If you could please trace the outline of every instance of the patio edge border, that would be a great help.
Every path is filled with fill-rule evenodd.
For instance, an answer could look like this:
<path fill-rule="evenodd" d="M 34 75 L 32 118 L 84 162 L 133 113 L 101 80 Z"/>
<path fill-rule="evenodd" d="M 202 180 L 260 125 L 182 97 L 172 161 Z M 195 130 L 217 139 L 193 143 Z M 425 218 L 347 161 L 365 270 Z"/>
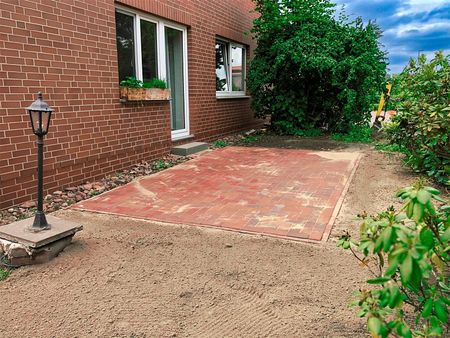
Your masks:
<path fill-rule="evenodd" d="M 324 231 L 321 240 L 318 242 L 328 242 L 329 238 L 331 235 L 334 224 L 341 210 L 346 196 L 350 187 L 352 181 L 354 177 L 362 159 L 363 155 L 361 152 L 356 159 L 351 173 L 337 202 L 331 217 Z"/>

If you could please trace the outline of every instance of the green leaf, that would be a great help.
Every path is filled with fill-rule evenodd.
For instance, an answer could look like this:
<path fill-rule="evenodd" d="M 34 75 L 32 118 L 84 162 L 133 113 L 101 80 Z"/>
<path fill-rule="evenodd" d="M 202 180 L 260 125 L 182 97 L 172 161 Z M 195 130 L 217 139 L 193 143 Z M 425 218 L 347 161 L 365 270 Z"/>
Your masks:
<path fill-rule="evenodd" d="M 425 206 L 419 203 L 415 203 L 413 207 L 413 211 L 412 218 L 413 219 L 420 223 L 422 220 L 423 219 Z"/>
<path fill-rule="evenodd" d="M 402 301 L 402 295 L 398 287 L 395 286 L 390 289 L 390 296 L 389 307 L 393 309 L 394 308 L 398 306 Z"/>
<path fill-rule="evenodd" d="M 437 300 L 439 301 L 434 302 L 434 308 L 436 315 L 441 322 L 446 323 L 447 323 L 448 319 L 448 312 L 446 304 L 441 300 Z"/>
<path fill-rule="evenodd" d="M 376 336 L 380 335 L 381 332 L 383 327 L 383 323 L 382 322 L 379 318 L 375 317 L 370 317 L 372 318 L 369 318 L 367 323 L 368 327 L 368 330 L 373 334 L 378 335 Z"/>
<path fill-rule="evenodd" d="M 381 249 L 383 245 L 383 239 L 384 239 L 382 235 L 380 235 L 377 239 L 375 243 L 375 245 L 373 251 L 374 253 L 378 253 Z"/>
<path fill-rule="evenodd" d="M 439 195 L 440 193 L 440 191 L 432 187 L 428 187 L 428 186 L 424 188 L 424 189 L 433 195 Z"/>
<path fill-rule="evenodd" d="M 429 251 L 434 245 L 434 235 L 432 231 L 426 228 L 424 228 L 421 232 L 419 236 L 421 244 L 424 245 Z"/>
<path fill-rule="evenodd" d="M 431 328 L 430 331 L 430 335 L 441 336 L 443 332 L 443 330 L 440 324 L 439 319 L 435 316 L 431 316 L 429 322 L 430 320 L 430 324 Z"/>
<path fill-rule="evenodd" d="M 390 249 L 393 241 L 393 238 L 395 234 L 394 229 L 391 227 L 387 227 L 383 232 L 384 241 L 383 242 L 383 251 L 387 253 Z"/>
<path fill-rule="evenodd" d="M 442 240 L 446 242 L 450 241 L 450 228 L 449 226 L 441 237 Z"/>
<path fill-rule="evenodd" d="M 383 284 L 391 280 L 391 278 L 385 277 L 380 277 L 376 278 L 367 280 L 367 283 L 370 284 Z"/>
<path fill-rule="evenodd" d="M 419 190 L 417 194 L 417 199 L 421 204 L 426 205 L 431 199 L 431 193 L 425 190 Z"/>
<path fill-rule="evenodd" d="M 407 256 L 400 266 L 400 271 L 402 282 L 402 283 L 406 285 L 407 284 L 411 281 L 412 277 L 413 265 L 413 260 L 411 256 L 409 255 L 407 255 Z"/>
<path fill-rule="evenodd" d="M 406 214 L 408 218 L 412 219 L 414 211 L 414 206 L 415 204 L 411 201 L 407 203 L 406 208 Z"/>
<path fill-rule="evenodd" d="M 430 200 L 426 205 L 427 211 L 428 209 L 429 214 L 433 216 L 436 215 L 436 211 L 432 203 L 431 202 Z"/>
<path fill-rule="evenodd" d="M 433 308 L 434 303 L 433 299 L 430 298 L 426 300 L 422 310 L 421 316 L 424 318 L 428 318 L 431 314 L 431 312 Z"/>
<path fill-rule="evenodd" d="M 402 322 L 397 327 L 397 333 L 398 333 L 400 337 L 405 338 L 412 338 L 412 332 L 410 328 L 406 324 Z"/>

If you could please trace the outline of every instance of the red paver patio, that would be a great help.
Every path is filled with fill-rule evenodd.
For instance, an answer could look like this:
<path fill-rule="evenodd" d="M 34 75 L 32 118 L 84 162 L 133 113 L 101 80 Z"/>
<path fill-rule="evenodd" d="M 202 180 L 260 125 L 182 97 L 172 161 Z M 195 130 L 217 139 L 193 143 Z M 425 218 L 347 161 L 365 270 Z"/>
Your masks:
<path fill-rule="evenodd" d="M 145 177 L 91 199 L 78 203 L 72 207 L 76 209 L 135 217 L 164 222 L 206 226 L 238 231 L 264 234 L 295 239 L 324 240 L 328 238 L 332 225 L 342 203 L 343 198 L 359 160 L 359 153 L 331 152 L 317 152 L 302 150 L 236 147 L 228 147 L 205 153 L 188 162 L 150 176 Z"/>

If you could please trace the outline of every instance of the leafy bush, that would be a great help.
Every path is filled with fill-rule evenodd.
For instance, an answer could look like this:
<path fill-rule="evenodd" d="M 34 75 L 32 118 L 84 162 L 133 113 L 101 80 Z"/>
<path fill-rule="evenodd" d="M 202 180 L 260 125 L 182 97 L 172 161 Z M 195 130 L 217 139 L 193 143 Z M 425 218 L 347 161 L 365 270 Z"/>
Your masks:
<path fill-rule="evenodd" d="M 366 125 L 358 127 L 353 125 L 354 126 L 350 126 L 348 133 L 335 133 L 331 135 L 332 139 L 338 141 L 362 143 L 371 143 L 372 139 L 373 129 Z"/>
<path fill-rule="evenodd" d="M 375 144 L 375 149 L 381 151 L 388 152 L 392 152 L 405 153 L 405 150 L 403 146 L 396 144 L 378 143 Z"/>
<path fill-rule="evenodd" d="M 417 170 L 423 171 L 443 184 L 450 184 L 450 55 L 445 56 L 441 53 L 436 53 L 435 58 L 427 63 L 426 57 L 422 54 L 417 63 L 413 58 L 403 72 L 394 79 L 393 102 L 397 104 L 398 114 L 393 118 L 393 122 L 384 128 L 392 143 L 400 145 L 406 149 L 407 163 Z"/>
<path fill-rule="evenodd" d="M 239 140 L 240 143 L 247 144 L 259 141 L 261 137 L 260 135 L 248 135 Z"/>
<path fill-rule="evenodd" d="M 6 270 L 2 268 L 0 268 L 0 281 L 5 279 L 9 277 L 10 273 L 10 271 L 8 270 Z"/>
<path fill-rule="evenodd" d="M 276 131 L 286 134 L 297 134 L 299 130 L 322 129 L 346 133 L 352 125 L 357 125 L 368 120 L 371 106 L 385 86 L 385 73 L 386 69 L 385 56 L 379 47 L 380 29 L 373 23 L 364 25 L 360 17 L 351 23 L 343 13 L 336 19 L 335 6 L 328 0 L 305 0 L 301 1 L 285 0 L 254 0 L 259 16 L 254 22 L 253 32 L 258 44 L 249 72 L 248 87 L 253 96 L 252 104 L 257 116 L 264 117 L 269 114 L 272 116 L 272 126 Z"/>
<path fill-rule="evenodd" d="M 174 165 L 173 164 L 165 161 L 166 160 L 160 159 L 154 162 L 153 162 L 151 166 L 152 170 L 157 171 L 161 171 L 170 167 Z"/>
<path fill-rule="evenodd" d="M 353 240 L 348 233 L 339 239 L 338 246 L 350 250 L 357 259 L 371 271 L 373 278 L 367 281 L 375 288 L 360 291 L 357 304 L 360 308 L 359 316 L 368 318 L 367 322 L 368 328 L 373 337 L 399 336 L 404 337 L 434 337 L 448 335 L 449 325 L 448 319 L 450 300 L 449 268 L 450 250 L 450 206 L 445 206 L 437 210 L 432 201 L 437 200 L 441 201 L 438 190 L 425 186 L 421 180 L 413 186 L 400 190 L 397 195 L 407 202 L 399 212 L 392 207 L 386 211 L 374 216 L 362 215 L 363 222 L 360 229 L 360 240 Z"/>
<path fill-rule="evenodd" d="M 214 142 L 213 145 L 216 148 L 223 148 L 227 146 L 228 146 L 228 142 L 224 140 L 218 140 Z"/>

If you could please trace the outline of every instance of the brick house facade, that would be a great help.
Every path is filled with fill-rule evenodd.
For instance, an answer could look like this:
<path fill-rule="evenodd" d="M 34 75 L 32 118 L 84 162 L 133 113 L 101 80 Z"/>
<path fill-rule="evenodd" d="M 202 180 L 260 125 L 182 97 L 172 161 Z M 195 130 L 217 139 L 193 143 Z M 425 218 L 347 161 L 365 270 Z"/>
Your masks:
<path fill-rule="evenodd" d="M 230 133 L 257 125 L 250 108 L 250 100 L 245 94 L 245 67 L 250 57 L 253 43 L 249 35 L 245 34 L 251 28 L 253 4 L 251 0 L 119 0 L 0 0 L 0 209 L 34 198 L 36 189 L 36 152 L 35 141 L 25 109 L 35 98 L 38 91 L 44 92 L 44 98 L 55 110 L 50 129 L 45 141 L 44 186 L 49 192 L 88 180 L 95 180 L 144 160 L 151 160 L 168 153 L 174 143 L 195 140 L 209 141 Z M 133 75 L 144 79 L 148 71 L 166 80 L 173 89 L 175 100 L 138 103 L 124 103 L 119 101 L 119 66 L 125 73 L 132 68 Z M 132 40 L 122 43 L 134 55 L 118 56 L 119 33 L 125 35 L 133 33 Z M 149 37 L 148 31 L 155 43 L 150 55 L 143 47 Z"/>

